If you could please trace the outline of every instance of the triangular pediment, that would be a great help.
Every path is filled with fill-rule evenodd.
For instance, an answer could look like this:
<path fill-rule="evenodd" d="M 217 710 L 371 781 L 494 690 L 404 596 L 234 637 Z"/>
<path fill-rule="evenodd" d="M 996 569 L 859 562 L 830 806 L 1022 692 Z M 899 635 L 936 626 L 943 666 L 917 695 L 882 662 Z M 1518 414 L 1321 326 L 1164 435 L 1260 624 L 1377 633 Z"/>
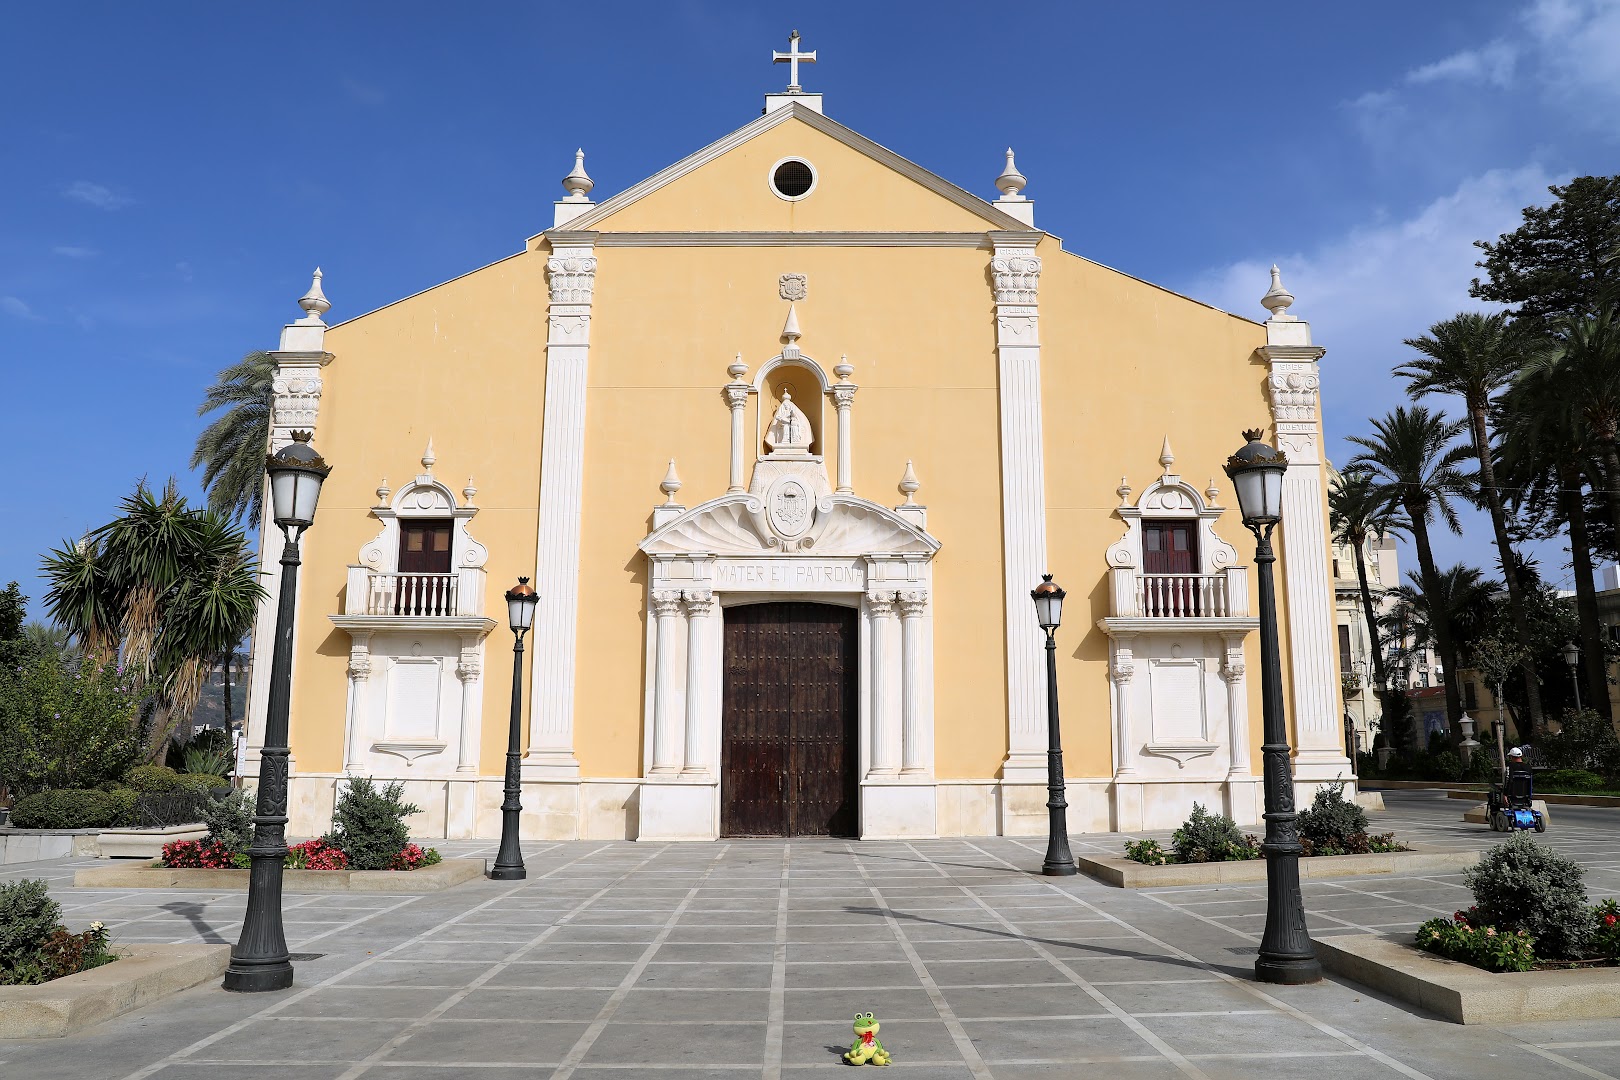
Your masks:
<path fill-rule="evenodd" d="M 649 555 L 706 554 L 722 556 L 782 555 L 791 553 L 824 557 L 915 554 L 930 555 L 940 547 L 939 541 L 891 509 L 850 495 L 832 495 L 817 501 L 813 521 L 801 540 L 787 546 L 771 529 L 763 501 L 748 494 L 730 494 L 696 506 L 654 530 L 638 547 Z"/>
<path fill-rule="evenodd" d="M 853 230 L 920 232 L 1029 231 L 1028 226 L 972 194 L 820 113 L 796 103 L 774 110 L 609 199 L 552 232 L 599 231 L 603 232 L 820 231 Z M 816 189 L 801 201 L 788 202 L 772 194 L 767 180 L 774 166 L 786 157 L 802 157 L 816 170 Z"/>

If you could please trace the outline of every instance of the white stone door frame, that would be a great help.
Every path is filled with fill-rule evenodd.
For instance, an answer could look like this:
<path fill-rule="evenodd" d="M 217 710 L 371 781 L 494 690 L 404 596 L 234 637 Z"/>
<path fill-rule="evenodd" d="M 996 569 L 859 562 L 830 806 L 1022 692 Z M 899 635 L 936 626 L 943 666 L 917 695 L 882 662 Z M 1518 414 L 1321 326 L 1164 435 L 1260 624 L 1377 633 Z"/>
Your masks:
<path fill-rule="evenodd" d="M 646 688 L 644 706 L 639 838 L 712 840 L 719 837 L 724 610 L 741 605 L 787 601 L 824 603 L 859 609 L 858 756 L 860 833 L 863 838 L 926 837 L 937 835 L 933 749 L 933 617 L 931 560 L 938 543 L 898 513 L 850 496 L 835 496 L 818 504 L 833 537 L 865 541 L 865 551 L 787 554 L 756 543 L 754 550 L 715 554 L 687 541 L 701 537 L 713 542 L 720 529 L 746 520 L 748 496 L 727 496 L 694 509 L 656 530 L 642 545 L 649 558 L 645 652 Z"/>

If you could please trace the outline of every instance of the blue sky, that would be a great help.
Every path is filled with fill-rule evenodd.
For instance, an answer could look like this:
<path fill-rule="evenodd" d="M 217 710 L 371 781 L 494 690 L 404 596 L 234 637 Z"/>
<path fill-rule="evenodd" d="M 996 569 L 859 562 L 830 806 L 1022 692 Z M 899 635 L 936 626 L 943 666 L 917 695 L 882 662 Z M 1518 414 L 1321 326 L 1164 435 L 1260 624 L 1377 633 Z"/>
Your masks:
<path fill-rule="evenodd" d="M 0 85 L 9 110 L 0 185 L 0 347 L 15 478 L 0 489 L 0 583 L 16 577 L 37 598 L 39 554 L 105 519 L 139 476 L 197 486 L 185 465 L 199 428 L 196 406 L 214 373 L 252 348 L 271 348 L 318 263 L 339 321 L 502 257 L 547 225 L 575 146 L 585 146 L 598 198 L 618 191 L 750 119 L 786 75 L 768 59 L 795 25 L 822 59 L 803 73 L 832 116 L 966 188 L 991 197 L 1004 146 L 1014 145 L 1041 223 L 1078 253 L 1246 315 L 1259 316 L 1266 267 L 1275 260 L 1328 355 L 1323 363 L 1330 451 L 1401 397 L 1387 370 L 1404 355 L 1399 341 L 1466 306 L 1476 240 L 1515 227 L 1521 207 L 1546 200 L 1545 185 L 1582 173 L 1614 173 L 1620 122 L 1620 0 L 1487 0 L 1296 5 L 1280 18 L 1276 4 L 703 3 L 620 3 L 602 5 L 360 3 L 296 9 L 194 3 L 29 5 L 11 8 L 0 47 Z M 1464 536 L 1437 543 L 1441 560 L 1490 561 L 1489 528 L 1473 517 Z M 1544 569 L 1558 578 L 1563 558 L 1547 550 Z"/>

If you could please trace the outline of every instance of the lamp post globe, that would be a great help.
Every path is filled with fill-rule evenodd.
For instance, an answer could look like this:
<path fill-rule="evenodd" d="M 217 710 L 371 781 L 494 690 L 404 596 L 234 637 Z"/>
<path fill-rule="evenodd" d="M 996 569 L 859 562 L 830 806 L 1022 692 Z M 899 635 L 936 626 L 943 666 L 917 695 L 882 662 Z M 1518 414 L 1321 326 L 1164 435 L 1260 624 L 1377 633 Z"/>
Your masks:
<path fill-rule="evenodd" d="M 1267 865 L 1267 904 L 1265 928 L 1255 966 L 1256 978 L 1264 983 L 1297 984 L 1318 981 L 1322 974 L 1305 924 L 1298 863 L 1302 850 L 1297 833 L 1294 789 L 1283 702 L 1271 535 L 1282 516 L 1283 479 L 1288 467 L 1286 455 L 1260 440 L 1260 430 L 1245 430 L 1246 444 L 1230 457 L 1224 468 L 1236 491 L 1243 523 L 1257 539 L 1256 561 L 1259 583 L 1263 734 L 1263 770 L 1266 831 L 1262 849 Z"/>
<path fill-rule="evenodd" d="M 514 634 L 514 655 L 508 743 L 503 793 L 501 840 L 496 858 L 487 876 L 496 880 L 519 880 L 527 877 L 520 842 L 521 789 L 520 764 L 522 665 L 524 635 L 531 629 L 539 595 L 529 584 L 529 577 L 520 577 L 517 584 L 505 593 L 510 627 Z"/>
<path fill-rule="evenodd" d="M 283 867 L 287 853 L 285 827 L 287 822 L 290 692 L 293 630 L 301 536 L 313 523 L 321 486 L 332 469 L 310 445 L 310 432 L 294 431 L 288 444 L 267 458 L 266 467 L 270 489 L 272 519 L 282 531 L 284 539 L 267 712 L 256 801 L 247 904 L 242 930 L 223 981 L 224 989 L 242 992 L 263 992 L 284 989 L 293 982 L 293 971 L 285 939 L 282 912 Z"/>
<path fill-rule="evenodd" d="M 1581 699 L 1579 680 L 1577 672 L 1581 654 L 1580 648 L 1573 642 L 1569 642 L 1562 650 L 1563 657 L 1569 669 L 1576 702 L 1577 712 L 1583 709 Z"/>
<path fill-rule="evenodd" d="M 1071 852 L 1067 833 L 1065 784 L 1063 771 L 1057 683 L 1055 633 L 1061 623 L 1062 604 L 1066 593 L 1047 573 L 1031 593 L 1039 625 L 1046 634 L 1046 663 L 1048 719 L 1048 778 L 1049 842 L 1042 869 L 1045 876 L 1069 876 L 1077 873 L 1077 866 Z"/>

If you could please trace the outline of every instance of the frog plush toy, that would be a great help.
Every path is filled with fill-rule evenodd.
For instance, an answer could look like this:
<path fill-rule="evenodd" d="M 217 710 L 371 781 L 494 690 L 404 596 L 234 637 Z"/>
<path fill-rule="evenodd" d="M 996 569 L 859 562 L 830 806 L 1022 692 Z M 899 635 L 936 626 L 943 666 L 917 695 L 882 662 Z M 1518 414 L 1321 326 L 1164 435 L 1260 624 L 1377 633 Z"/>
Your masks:
<path fill-rule="evenodd" d="M 891 1061 L 891 1056 L 877 1037 L 880 1025 L 871 1012 L 856 1014 L 854 1018 L 854 1032 L 856 1037 L 849 1052 L 843 1055 L 843 1060 L 850 1065 L 872 1064 L 878 1066 L 888 1066 Z"/>

